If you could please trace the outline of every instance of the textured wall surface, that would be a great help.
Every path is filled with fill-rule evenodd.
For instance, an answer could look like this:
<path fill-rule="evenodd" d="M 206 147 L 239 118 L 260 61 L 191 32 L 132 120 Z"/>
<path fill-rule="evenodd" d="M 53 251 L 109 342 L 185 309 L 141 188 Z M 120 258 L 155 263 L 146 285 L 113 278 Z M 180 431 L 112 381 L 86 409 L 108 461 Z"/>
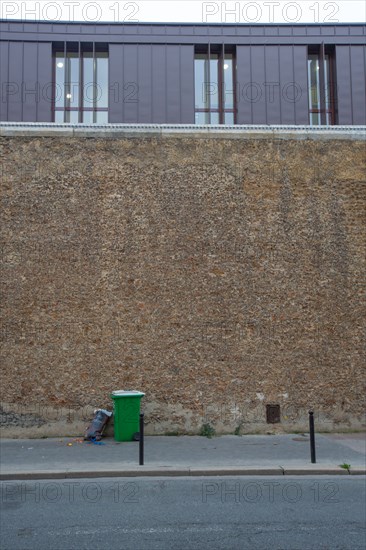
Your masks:
<path fill-rule="evenodd" d="M 286 430 L 306 426 L 308 407 L 315 407 L 318 428 L 333 430 L 364 427 L 363 413 L 365 401 L 362 330 L 365 235 L 365 142 L 344 140 L 212 139 L 142 137 L 126 139 L 42 137 L 1 138 L 3 216 L 2 221 L 2 319 L 1 416 L 5 435 L 70 435 L 80 432 L 94 407 L 111 407 L 110 392 L 117 389 L 137 389 L 147 392 L 144 401 L 148 433 L 197 432 L 208 422 L 219 432 L 271 431 L 273 427 L 266 423 L 266 404 L 281 405 L 281 423 L 274 426 Z"/>

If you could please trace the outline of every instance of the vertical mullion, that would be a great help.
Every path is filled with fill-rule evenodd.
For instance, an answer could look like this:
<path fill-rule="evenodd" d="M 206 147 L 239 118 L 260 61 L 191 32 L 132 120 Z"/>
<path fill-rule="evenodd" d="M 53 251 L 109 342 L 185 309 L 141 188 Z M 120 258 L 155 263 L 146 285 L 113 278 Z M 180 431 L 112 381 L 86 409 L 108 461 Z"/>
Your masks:
<path fill-rule="evenodd" d="M 56 58 L 56 52 L 53 48 L 52 51 L 52 94 L 51 98 L 52 104 L 52 110 L 53 122 L 56 122 L 55 118 L 56 116 Z M 39 43 L 37 43 L 37 74 L 38 76 L 39 50 Z M 38 119 L 38 104 L 37 106 L 37 121 Z"/>
<path fill-rule="evenodd" d="M 224 115 L 225 106 L 224 87 L 225 89 L 224 74 L 225 52 L 225 43 L 222 44 L 221 52 L 219 52 L 218 66 L 218 70 L 219 102 L 219 124 L 224 124 L 224 120 L 225 114 Z"/>
<path fill-rule="evenodd" d="M 335 117 L 336 109 L 336 104 L 335 106 L 336 101 L 335 90 L 336 90 L 335 85 L 335 74 L 334 57 L 333 52 L 330 52 L 328 63 L 329 63 L 329 96 L 331 116 L 331 124 L 334 125 L 336 124 L 336 115 Z"/>
<path fill-rule="evenodd" d="M 96 62 L 95 47 L 95 43 L 93 40 L 93 71 L 92 69 L 93 77 L 93 85 L 92 89 L 93 97 L 93 113 L 92 120 L 93 118 L 93 123 L 96 123 L 96 101 L 97 91 L 96 87 L 97 81 Z"/>
<path fill-rule="evenodd" d="M 211 124 L 211 99 L 210 95 L 211 81 L 211 66 L 210 68 L 211 60 L 211 50 L 210 41 L 208 44 L 208 88 L 206 88 L 206 95 L 209 90 L 208 99 L 208 114 L 209 124 Z"/>
<path fill-rule="evenodd" d="M 79 63 L 79 89 L 80 87 L 79 94 L 79 112 L 80 116 L 79 118 L 79 122 L 84 122 L 84 86 L 83 82 L 84 78 L 83 74 L 84 72 L 84 50 L 81 46 L 80 48 Z"/>
<path fill-rule="evenodd" d="M 322 42 L 320 47 L 319 64 L 319 74 L 320 96 L 320 119 L 321 125 L 326 125 L 326 119 L 325 90 L 325 76 L 324 72 L 325 68 L 325 63 L 324 61 L 325 57 L 324 46 L 324 42 Z"/>
<path fill-rule="evenodd" d="M 67 90 L 66 86 L 68 69 L 67 48 L 67 43 L 65 40 L 64 45 L 64 87 L 63 91 L 64 99 L 64 106 L 63 121 L 65 124 L 66 120 L 66 112 Z"/>
<path fill-rule="evenodd" d="M 82 69 L 83 71 L 82 62 L 81 42 L 79 40 L 78 45 L 78 50 L 79 72 L 79 88 L 78 92 L 79 98 L 78 119 L 79 123 L 83 122 L 83 111 L 82 113 L 83 105 L 83 96 Z"/>
<path fill-rule="evenodd" d="M 39 43 L 37 43 L 36 54 L 37 57 L 36 62 L 36 68 L 37 82 L 36 87 L 37 85 L 37 93 L 36 98 L 37 96 L 36 107 L 36 120 L 38 123 L 39 119 L 38 115 L 39 107 L 38 88 L 39 68 Z M 53 63 L 53 68 L 54 70 L 55 63 Z"/>
<path fill-rule="evenodd" d="M 237 60 L 236 53 L 236 46 L 233 51 L 232 62 L 232 73 L 233 97 L 233 111 L 234 109 L 233 122 L 235 126 L 237 119 L 237 73 L 236 58 Z"/>
<path fill-rule="evenodd" d="M 312 119 L 311 114 L 313 106 L 312 99 L 312 90 L 311 69 L 311 62 L 309 50 L 308 48 L 307 55 L 307 80 L 308 100 L 309 121 L 310 126 Z"/>

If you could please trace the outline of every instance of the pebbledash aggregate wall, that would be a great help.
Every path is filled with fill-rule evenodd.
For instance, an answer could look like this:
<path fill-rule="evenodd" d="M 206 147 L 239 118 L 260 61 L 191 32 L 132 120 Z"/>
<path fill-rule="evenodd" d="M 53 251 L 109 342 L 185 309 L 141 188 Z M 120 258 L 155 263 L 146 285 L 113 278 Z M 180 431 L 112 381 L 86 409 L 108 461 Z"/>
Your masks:
<path fill-rule="evenodd" d="M 246 129 L 123 127 L 104 128 L 1 126 L 2 203 L 2 316 L 1 418 L 4 436 L 81 435 L 97 407 L 112 409 L 111 390 L 136 389 L 147 393 L 143 400 L 147 434 L 196 433 L 213 427 L 218 433 L 260 433 L 306 429 L 309 409 L 314 408 L 317 429 L 333 431 L 364 428 L 365 380 L 362 325 L 365 258 L 365 128 L 327 131 Z M 269 424 L 266 417 L 267 405 L 280 405 L 280 423 Z"/>

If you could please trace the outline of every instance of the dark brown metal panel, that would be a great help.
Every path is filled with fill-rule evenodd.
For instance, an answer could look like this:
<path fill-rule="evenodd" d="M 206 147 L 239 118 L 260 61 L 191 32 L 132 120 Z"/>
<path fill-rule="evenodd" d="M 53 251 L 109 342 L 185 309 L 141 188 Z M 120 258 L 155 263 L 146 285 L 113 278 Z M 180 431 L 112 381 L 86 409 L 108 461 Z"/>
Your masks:
<path fill-rule="evenodd" d="M 37 22 L 27 22 L 25 26 L 24 25 L 24 29 L 26 32 L 33 33 L 37 33 L 39 27 Z"/>
<path fill-rule="evenodd" d="M 141 36 L 153 34 L 152 30 L 141 28 L 139 29 L 134 26 L 125 24 L 124 26 L 123 24 L 123 29 L 121 30 L 121 34 L 122 38 L 124 35 L 135 36 L 137 33 Z M 114 28 L 113 28 L 112 29 L 113 34 L 116 29 Z"/>
<path fill-rule="evenodd" d="M 250 46 L 240 46 L 236 48 L 237 64 L 237 124 L 250 124 L 253 122 L 252 111 L 252 99 L 253 93 L 252 89 L 251 66 Z"/>
<path fill-rule="evenodd" d="M 176 36 L 183 35 L 207 36 L 207 34 L 214 34 L 227 36 L 236 34 L 243 35 L 253 35 L 272 33 L 274 28 L 278 28 L 281 35 L 290 37 L 294 34 L 302 33 L 304 29 L 310 34 L 316 34 L 320 36 L 321 32 L 329 33 L 336 29 L 338 33 L 350 35 L 360 35 L 365 34 L 365 25 L 360 23 L 350 24 L 325 24 L 321 25 L 315 24 L 280 24 L 276 25 L 270 24 L 259 25 L 239 24 L 183 24 L 173 23 L 169 24 L 131 23 L 117 23 L 113 24 L 95 23 L 37 22 L 27 21 L 23 22 L 2 20 L 0 24 L 3 30 L 10 29 L 14 31 L 27 33 L 36 31 L 40 33 L 49 32 L 62 33 L 67 25 L 69 33 L 74 32 L 86 34 L 117 34 L 121 36 L 125 34 L 132 35 L 172 35 Z"/>
<path fill-rule="evenodd" d="M 336 46 L 336 63 L 338 110 L 338 123 L 341 125 L 353 124 L 352 107 L 351 73 L 350 60 L 351 62 L 350 47 L 348 46 Z"/>
<path fill-rule="evenodd" d="M 254 36 L 264 36 L 264 27 L 262 26 L 252 26 L 251 29 L 251 35 Z"/>
<path fill-rule="evenodd" d="M 265 52 L 265 60 L 266 82 L 265 90 L 266 94 L 267 116 L 267 124 L 281 124 L 281 107 L 280 94 L 281 94 L 279 78 L 279 50 L 278 46 L 272 46 L 270 47 L 266 47 Z"/>
<path fill-rule="evenodd" d="M 38 22 L 38 32 L 41 33 L 49 33 L 53 34 L 57 32 L 58 32 L 58 24 L 55 25 L 51 23 L 45 22 L 44 23 Z M 25 26 L 24 32 L 26 32 L 27 27 Z"/>
<path fill-rule="evenodd" d="M 308 87 L 307 74 L 307 60 L 308 50 L 307 46 L 297 45 L 293 47 L 293 55 L 294 81 L 295 85 L 294 88 L 295 99 L 294 103 L 295 109 L 295 124 L 305 125 L 309 123 Z"/>
<path fill-rule="evenodd" d="M 38 120 L 37 113 L 40 94 L 38 78 L 38 43 L 31 42 L 26 44 L 24 51 L 24 57 L 23 64 L 24 68 L 23 73 L 23 88 L 22 92 L 23 98 L 23 111 L 22 120 L 26 122 L 33 122 Z"/>
<path fill-rule="evenodd" d="M 68 40 L 79 41 L 104 41 L 110 43 L 122 43 L 189 44 L 207 44 L 208 33 L 206 28 L 199 26 L 195 27 L 196 31 L 192 36 L 183 24 L 181 35 L 177 26 L 175 34 L 159 33 L 158 29 L 151 25 L 151 32 L 144 24 L 140 27 L 125 25 L 110 25 L 109 34 L 101 33 L 98 26 L 94 33 L 94 26 L 82 25 L 67 25 L 67 32 L 62 32 L 57 24 L 51 25 L 39 25 L 39 33 L 30 32 L 25 24 L 25 32 L 16 31 L 12 24 L 9 30 L 1 30 L 1 36 L 2 40 L 25 41 L 64 41 Z M 338 29 L 336 39 L 332 34 L 321 36 L 321 26 L 314 27 L 310 26 L 306 27 L 307 34 L 293 35 L 293 30 L 297 27 L 287 26 L 278 26 L 278 36 L 265 35 L 262 27 L 251 31 L 253 27 L 249 25 L 245 27 L 238 26 L 233 29 L 218 27 L 211 29 L 209 35 L 212 43 L 220 44 L 225 35 L 225 43 L 240 45 L 250 44 L 254 45 L 269 44 L 319 44 L 321 37 L 326 44 L 364 44 L 365 38 L 362 27 L 355 29 L 353 35 L 348 34 L 347 27 L 342 26 Z"/>
<path fill-rule="evenodd" d="M 321 35 L 321 26 L 317 25 L 312 25 L 314 26 L 307 26 L 307 36 L 315 36 L 320 37 Z"/>
<path fill-rule="evenodd" d="M 41 43 L 31 42 L 27 43 L 17 42 L 5 43 L 1 42 L 2 57 L 1 62 L 1 80 L 5 79 L 5 83 L 2 87 L 4 94 L 1 106 L 1 120 L 7 120 L 11 122 L 52 122 L 52 43 Z"/>
<path fill-rule="evenodd" d="M 96 26 L 96 35 L 103 35 L 108 36 L 110 33 L 110 25 L 102 24 L 98 24 L 98 26 Z"/>
<path fill-rule="evenodd" d="M 167 24 L 166 31 L 167 36 L 177 36 L 178 32 L 176 27 L 172 27 L 168 25 Z"/>
<path fill-rule="evenodd" d="M 186 25 L 183 24 L 179 25 L 179 33 L 176 34 L 183 35 L 196 35 L 197 33 L 197 26 L 191 25 Z M 206 29 L 202 32 L 206 32 L 207 35 L 207 29 Z"/>
<path fill-rule="evenodd" d="M 7 121 L 8 119 L 8 70 L 9 68 L 8 61 L 9 43 L 4 41 L 5 42 L 0 42 L 0 92 L 1 90 L 0 99 L 0 121 Z"/>
<path fill-rule="evenodd" d="M 123 65 L 123 44 L 111 44 L 109 47 L 109 123 L 123 123 L 123 96 L 124 92 L 123 88 L 124 84 Z"/>
<path fill-rule="evenodd" d="M 138 45 L 138 78 L 137 82 L 138 90 L 138 122 L 143 123 L 151 123 L 152 119 L 152 67 L 151 63 L 152 49 L 152 45 Z"/>
<path fill-rule="evenodd" d="M 291 41 L 292 39 L 293 30 L 291 26 L 291 34 L 289 28 L 283 26 L 279 26 L 279 36 L 282 37 L 282 44 L 285 40 L 286 41 L 283 37 L 287 37 L 291 36 Z"/>
<path fill-rule="evenodd" d="M 366 27 L 361 25 L 356 26 L 350 25 L 349 28 L 349 32 L 350 36 L 354 36 L 365 35 L 366 33 Z"/>
<path fill-rule="evenodd" d="M 94 23 L 89 26 L 89 30 L 81 23 L 79 24 L 75 24 L 76 30 L 77 28 L 76 34 L 83 34 L 81 35 L 88 34 L 92 34 L 96 36 L 99 34 L 102 34 L 101 28 L 100 30 L 101 25 L 97 23 L 97 24 Z"/>
<path fill-rule="evenodd" d="M 59 24 L 54 26 L 54 28 L 55 32 L 60 33 L 68 34 L 67 33 L 68 29 L 68 25 L 65 23 L 63 24 Z"/>
<path fill-rule="evenodd" d="M 306 25 L 302 25 L 298 24 L 293 27 L 293 35 L 294 37 L 299 36 L 303 36 L 303 37 L 307 35 L 307 29 Z"/>
<path fill-rule="evenodd" d="M 137 64 L 138 60 L 137 51 L 137 45 L 125 44 L 123 48 L 123 88 L 122 92 L 123 102 L 123 122 L 130 123 L 137 123 L 138 119 L 138 103 L 139 99 L 138 90 L 138 68 Z"/>
<path fill-rule="evenodd" d="M 294 80 L 294 72 L 293 61 L 294 59 L 292 46 L 279 46 L 280 74 L 280 87 L 281 95 L 280 93 L 281 109 L 281 124 L 295 124 L 295 108 L 296 86 Z"/>
<path fill-rule="evenodd" d="M 210 38 L 210 40 L 215 37 L 221 37 L 222 35 L 222 28 L 218 26 L 207 26 L 207 31 L 204 33 L 207 34 Z M 229 27 L 228 30 L 229 32 Z"/>
<path fill-rule="evenodd" d="M 94 25 L 90 25 L 87 27 L 83 26 L 79 23 L 68 23 L 67 26 L 67 35 L 75 37 L 72 40 L 76 41 L 78 40 L 77 35 L 82 34 L 94 35 L 95 33 L 95 29 Z"/>
<path fill-rule="evenodd" d="M 37 107 L 37 122 L 52 122 L 52 90 L 53 86 L 52 77 L 53 72 L 52 69 L 52 44 L 43 42 L 44 43 L 38 43 L 37 61 L 37 78 L 39 85 L 40 92 L 39 101 Z"/>
<path fill-rule="evenodd" d="M 324 37 L 329 36 L 334 36 L 335 32 L 334 31 L 334 27 L 332 26 L 322 26 L 321 29 L 322 40 L 324 40 Z"/>
<path fill-rule="evenodd" d="M 336 37 L 341 36 L 349 36 L 349 27 L 348 25 L 344 26 L 346 25 L 338 26 L 340 25 L 335 25 L 334 27 L 335 31 L 335 35 Z"/>
<path fill-rule="evenodd" d="M 278 26 L 276 25 L 270 25 L 272 26 L 265 27 L 265 35 L 268 36 L 278 36 Z"/>
<path fill-rule="evenodd" d="M 22 91 L 23 69 L 23 55 L 24 43 L 20 42 L 9 42 L 9 83 L 8 108 L 8 122 L 17 122 L 22 121 L 23 108 L 22 101 Z"/>
<path fill-rule="evenodd" d="M 288 46 L 276 47 L 253 46 L 247 48 L 243 47 L 237 48 L 238 73 L 238 83 L 240 91 L 240 96 L 238 104 L 238 123 L 269 124 L 308 124 L 307 81 L 307 48 L 303 46 Z"/>
<path fill-rule="evenodd" d="M 152 48 L 152 119 L 151 123 L 166 123 L 167 84 L 166 61 L 166 45 L 154 45 Z"/>
<path fill-rule="evenodd" d="M 253 124 L 267 124 L 267 119 L 266 90 L 265 87 L 266 78 L 265 69 L 265 46 L 253 46 L 251 49 L 251 78 L 252 86 L 251 93 L 253 120 Z"/>
<path fill-rule="evenodd" d="M 155 25 L 149 25 L 150 29 L 149 33 L 155 35 L 164 35 L 165 37 L 165 27 L 166 26 L 157 24 Z"/>
<path fill-rule="evenodd" d="M 145 35 L 143 36 L 151 35 L 152 33 L 152 24 L 145 24 L 147 25 L 142 25 L 134 26 L 134 27 L 139 35 Z M 124 31 L 122 31 L 122 35 L 130 26 L 131 25 L 125 24 L 124 27 Z M 113 26 L 111 26 L 113 33 Z"/>
<path fill-rule="evenodd" d="M 194 123 L 194 81 L 193 77 L 194 59 L 194 49 L 190 46 L 136 45 L 111 45 L 109 51 L 110 91 L 110 107 L 109 122 L 114 123 L 120 122 L 133 123 Z M 118 98 L 115 102 L 116 90 L 119 90 Z"/>
<path fill-rule="evenodd" d="M 365 71 L 365 55 L 366 47 L 358 46 L 351 46 L 350 51 L 351 88 L 352 96 L 352 104 L 353 118 L 352 123 L 362 125 L 366 124 L 366 93 L 365 78 L 366 80 Z"/>
<path fill-rule="evenodd" d="M 244 25 L 242 26 L 237 26 L 236 38 L 238 39 L 238 37 L 249 37 L 251 34 L 251 27 L 248 25 Z"/>
<path fill-rule="evenodd" d="M 231 36 L 235 37 L 237 33 L 237 26 L 233 26 L 225 25 L 221 27 L 222 31 L 222 37 Z"/>
<path fill-rule="evenodd" d="M 15 22 L 9 22 L 7 23 L 9 30 L 13 32 L 19 33 L 28 32 L 24 30 L 28 28 L 27 23 L 24 27 L 23 24 L 24 23 L 17 21 L 13 21 Z"/>
<path fill-rule="evenodd" d="M 87 40 L 110 43 L 110 122 L 168 122 L 194 123 L 194 44 L 220 43 L 237 44 L 237 93 L 238 123 L 259 123 L 308 124 L 307 71 L 306 53 L 308 44 L 337 44 L 337 77 L 339 92 L 339 124 L 365 123 L 365 63 L 364 44 L 366 27 L 362 25 L 270 25 L 202 25 L 92 24 L 13 22 L 4 22 L 0 23 L 1 37 L 14 40 L 9 47 L 1 44 L 1 80 L 10 80 L 9 104 L 1 103 L 1 116 L 10 120 L 32 120 L 34 116 L 40 121 L 51 121 L 52 41 L 59 40 L 78 42 Z M 34 101 L 34 85 L 35 77 L 39 83 L 40 91 L 39 101 Z M 279 83 L 277 94 L 269 95 L 272 79 Z M 37 41 L 38 54 L 34 55 Z"/>
<path fill-rule="evenodd" d="M 166 73 L 167 91 L 166 89 L 167 97 L 167 112 L 166 123 L 181 123 L 180 90 L 181 84 L 180 61 L 180 46 L 168 45 L 166 51 Z"/>
<path fill-rule="evenodd" d="M 208 26 L 200 27 L 194 26 L 190 27 L 186 27 L 182 26 L 181 33 L 182 35 L 191 34 L 197 36 L 205 36 L 207 40 L 207 36 L 209 33 L 209 28 Z"/>
<path fill-rule="evenodd" d="M 181 85 L 180 89 L 181 123 L 184 124 L 193 124 L 195 120 L 194 109 L 194 47 L 191 45 L 180 46 L 180 79 Z"/>

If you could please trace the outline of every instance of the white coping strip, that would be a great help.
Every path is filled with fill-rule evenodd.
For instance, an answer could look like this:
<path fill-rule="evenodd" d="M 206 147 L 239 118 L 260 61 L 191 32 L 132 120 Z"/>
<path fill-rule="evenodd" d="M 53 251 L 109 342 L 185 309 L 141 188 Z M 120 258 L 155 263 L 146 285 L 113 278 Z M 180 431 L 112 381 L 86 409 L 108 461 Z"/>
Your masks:
<path fill-rule="evenodd" d="M 315 127 L 295 125 L 208 125 L 133 124 L 104 124 L 104 125 L 40 123 L 8 122 L 0 122 L 0 136 L 6 137 L 17 136 L 31 136 L 35 135 L 49 137 L 57 136 L 74 137 L 140 137 L 144 135 L 152 135 L 164 137 L 189 137 L 209 138 L 213 137 L 230 138 L 243 138 L 247 137 L 268 138 L 269 136 L 281 138 L 304 139 L 349 139 L 366 140 L 366 126 L 319 126 Z"/>

